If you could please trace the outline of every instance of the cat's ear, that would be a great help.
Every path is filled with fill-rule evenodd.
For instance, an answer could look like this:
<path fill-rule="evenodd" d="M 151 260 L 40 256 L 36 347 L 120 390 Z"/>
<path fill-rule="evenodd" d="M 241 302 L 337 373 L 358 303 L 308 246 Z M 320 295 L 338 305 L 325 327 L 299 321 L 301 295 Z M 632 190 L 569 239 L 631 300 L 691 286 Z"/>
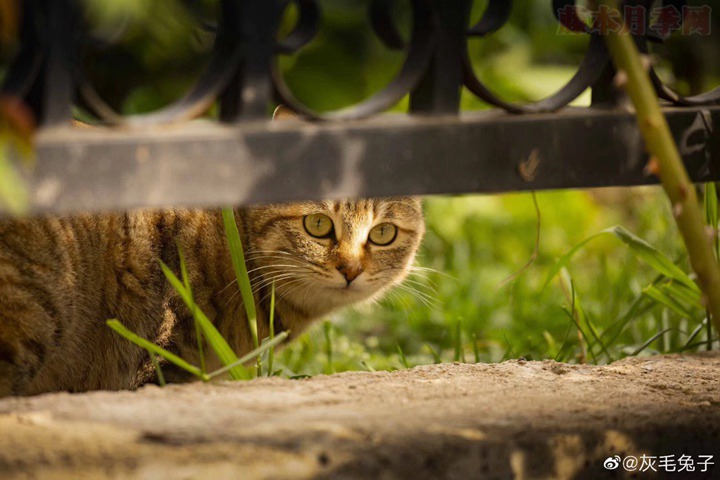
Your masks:
<path fill-rule="evenodd" d="M 278 105 L 274 111 L 272 116 L 273 121 L 295 120 L 299 120 L 301 119 L 300 115 L 295 112 L 286 106 L 284 105 Z"/>

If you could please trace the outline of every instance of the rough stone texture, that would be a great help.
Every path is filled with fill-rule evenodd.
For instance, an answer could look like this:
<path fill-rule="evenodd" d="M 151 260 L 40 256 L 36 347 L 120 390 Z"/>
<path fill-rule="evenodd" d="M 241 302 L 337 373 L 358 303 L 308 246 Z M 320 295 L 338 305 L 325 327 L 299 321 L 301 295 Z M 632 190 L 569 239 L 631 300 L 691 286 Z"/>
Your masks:
<path fill-rule="evenodd" d="M 48 478 L 59 479 L 112 478 L 134 479 L 247 478 L 504 478 L 664 478 L 662 470 L 653 477 L 603 469 L 603 460 L 612 455 L 713 455 L 720 464 L 720 353 L 628 359 L 603 367 L 565 365 L 549 361 L 537 362 L 511 361 L 500 364 L 443 364 L 387 373 L 346 373 L 303 380 L 263 379 L 241 383 L 228 382 L 144 388 L 136 392 L 96 392 L 84 394 L 56 394 L 0 400 L 0 475 L 1 479 Z M 720 465 L 704 474 L 667 474 L 668 478 L 720 478 Z"/>

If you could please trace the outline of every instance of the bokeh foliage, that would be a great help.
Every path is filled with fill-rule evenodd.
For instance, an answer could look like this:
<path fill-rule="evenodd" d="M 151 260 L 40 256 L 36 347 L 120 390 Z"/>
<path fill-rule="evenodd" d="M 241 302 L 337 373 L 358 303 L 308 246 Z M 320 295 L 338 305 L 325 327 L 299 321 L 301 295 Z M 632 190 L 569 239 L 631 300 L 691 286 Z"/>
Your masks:
<path fill-rule="evenodd" d="M 651 243 L 688 271 L 681 245 L 662 192 L 657 188 L 542 192 L 536 196 L 541 213 L 541 236 L 535 261 L 506 285 L 501 283 L 519 270 L 534 253 L 537 218 L 531 194 L 427 198 L 425 203 L 428 231 L 417 264 L 428 269 L 410 279 L 406 289 L 398 289 L 379 304 L 359 307 L 333 317 L 333 324 L 315 328 L 281 353 L 281 363 L 289 374 L 311 374 L 352 369 L 389 369 L 441 360 L 494 361 L 523 356 L 530 359 L 553 358 L 566 361 L 593 361 L 586 349 L 599 353 L 596 362 L 607 362 L 627 354 L 664 352 L 682 349 L 705 316 L 701 310 L 682 315 L 648 299 L 641 291 L 658 276 L 623 244 L 608 238 L 590 242 L 574 257 L 561 277 L 544 286 L 546 277 L 553 264 L 576 243 L 617 223 Z M 136 0 L 87 0 L 88 20 L 100 41 L 88 47 L 83 60 L 91 78 L 106 101 L 124 113 L 148 112 L 179 98 L 197 76 L 213 42 L 212 21 L 218 2 L 202 0 L 151 2 Z M 287 83 L 301 102 L 321 111 L 354 104 L 383 87 L 399 69 L 404 54 L 387 50 L 373 34 L 366 18 L 368 0 L 319 0 L 325 19 L 318 37 L 298 54 L 280 59 Z M 471 54 L 479 76 L 504 98 L 515 101 L 537 100 L 560 87 L 573 74 L 588 42 L 583 35 L 560 35 L 548 1 L 516 0 L 511 21 L 495 35 L 471 42 Z M 663 78 L 686 95 L 718 84 L 720 58 L 718 37 L 675 36 L 665 45 L 652 50 L 662 56 L 657 66 Z M 581 309 L 583 322 L 603 334 L 604 351 L 580 335 L 573 316 Z M 409 15 L 406 2 L 397 2 L 397 23 L 407 38 Z M 462 106 L 465 110 L 484 109 L 488 106 L 463 91 Z M 296 15 L 290 7 L 280 31 L 289 32 Z M 472 18 L 478 19 L 486 2 L 475 1 Z M 713 30 L 718 30 L 720 10 L 713 10 Z M 400 112 L 407 108 L 407 99 L 393 109 Z M 574 103 L 588 104 L 588 93 Z M 646 342 L 665 330 L 655 341 Z"/>

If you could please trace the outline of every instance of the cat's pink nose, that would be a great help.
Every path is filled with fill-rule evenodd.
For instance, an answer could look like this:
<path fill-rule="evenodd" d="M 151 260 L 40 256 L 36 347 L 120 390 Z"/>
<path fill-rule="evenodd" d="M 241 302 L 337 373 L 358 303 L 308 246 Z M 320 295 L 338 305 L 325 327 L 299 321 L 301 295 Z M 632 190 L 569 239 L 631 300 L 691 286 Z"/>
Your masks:
<path fill-rule="evenodd" d="M 336 267 L 339 272 L 344 276 L 346 280 L 348 285 L 363 272 L 363 268 L 359 266 L 355 267 L 355 266 L 351 267 L 344 265 L 340 265 Z"/>

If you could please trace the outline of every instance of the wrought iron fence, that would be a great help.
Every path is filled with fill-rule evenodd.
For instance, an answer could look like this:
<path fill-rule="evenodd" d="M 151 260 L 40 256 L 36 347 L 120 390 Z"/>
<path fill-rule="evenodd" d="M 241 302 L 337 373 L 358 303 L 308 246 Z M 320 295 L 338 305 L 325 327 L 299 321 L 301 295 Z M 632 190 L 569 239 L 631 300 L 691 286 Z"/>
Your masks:
<path fill-rule="evenodd" d="M 508 21 L 513 2 L 489 0 L 481 20 L 468 28 L 471 0 L 407 0 L 412 16 L 409 39 L 404 40 L 393 16 L 394 0 L 368 1 L 368 22 L 386 47 L 405 51 L 401 70 L 383 89 L 355 106 L 331 112 L 316 112 L 295 98 L 280 73 L 278 57 L 294 54 L 316 36 L 323 15 L 315 0 L 292 0 L 299 12 L 293 32 L 277 41 L 277 28 L 290 0 L 223 0 L 213 29 L 216 34 L 209 64 L 190 90 L 177 101 L 157 111 L 141 115 L 123 116 L 103 100 L 81 68 L 80 49 L 92 38 L 83 25 L 81 3 L 77 0 L 24 0 L 20 51 L 10 66 L 3 87 L 4 92 L 25 99 L 43 126 L 38 142 L 39 162 L 29 177 L 33 193 L 33 208 L 38 211 L 184 204 L 209 205 L 347 196 L 452 193 L 643 184 L 655 181 L 642 172 L 646 161 L 642 141 L 631 113 L 617 106 L 622 93 L 613 83 L 615 76 L 603 43 L 602 29 L 581 19 L 572 0 L 547 1 L 562 28 L 590 36 L 587 51 L 574 76 L 558 91 L 539 102 L 520 104 L 503 99 L 475 74 L 468 51 L 468 39 L 492 35 Z M 692 176 L 697 180 L 719 179 L 720 139 L 716 126 L 720 123 L 720 88 L 685 98 L 665 86 L 650 65 L 651 75 L 659 96 L 668 104 L 667 116 Z M 267 119 L 268 106 L 282 102 L 316 123 L 271 124 Z M 459 115 L 461 87 L 508 114 L 495 111 Z M 668 24 L 663 30 L 646 28 L 649 19 L 643 17 L 643 33 L 635 36 L 641 49 L 668 36 L 683 23 Z M 70 125 L 73 105 L 80 105 L 100 120 L 104 126 L 85 128 Z M 410 94 L 410 115 L 378 115 Z M 189 122 L 217 103 L 220 120 L 211 124 Z M 564 108 L 589 88 L 592 92 L 592 107 Z M 652 0 L 626 1 L 625 13 L 652 6 Z M 686 1 L 663 1 L 661 7 L 684 13 Z"/>

